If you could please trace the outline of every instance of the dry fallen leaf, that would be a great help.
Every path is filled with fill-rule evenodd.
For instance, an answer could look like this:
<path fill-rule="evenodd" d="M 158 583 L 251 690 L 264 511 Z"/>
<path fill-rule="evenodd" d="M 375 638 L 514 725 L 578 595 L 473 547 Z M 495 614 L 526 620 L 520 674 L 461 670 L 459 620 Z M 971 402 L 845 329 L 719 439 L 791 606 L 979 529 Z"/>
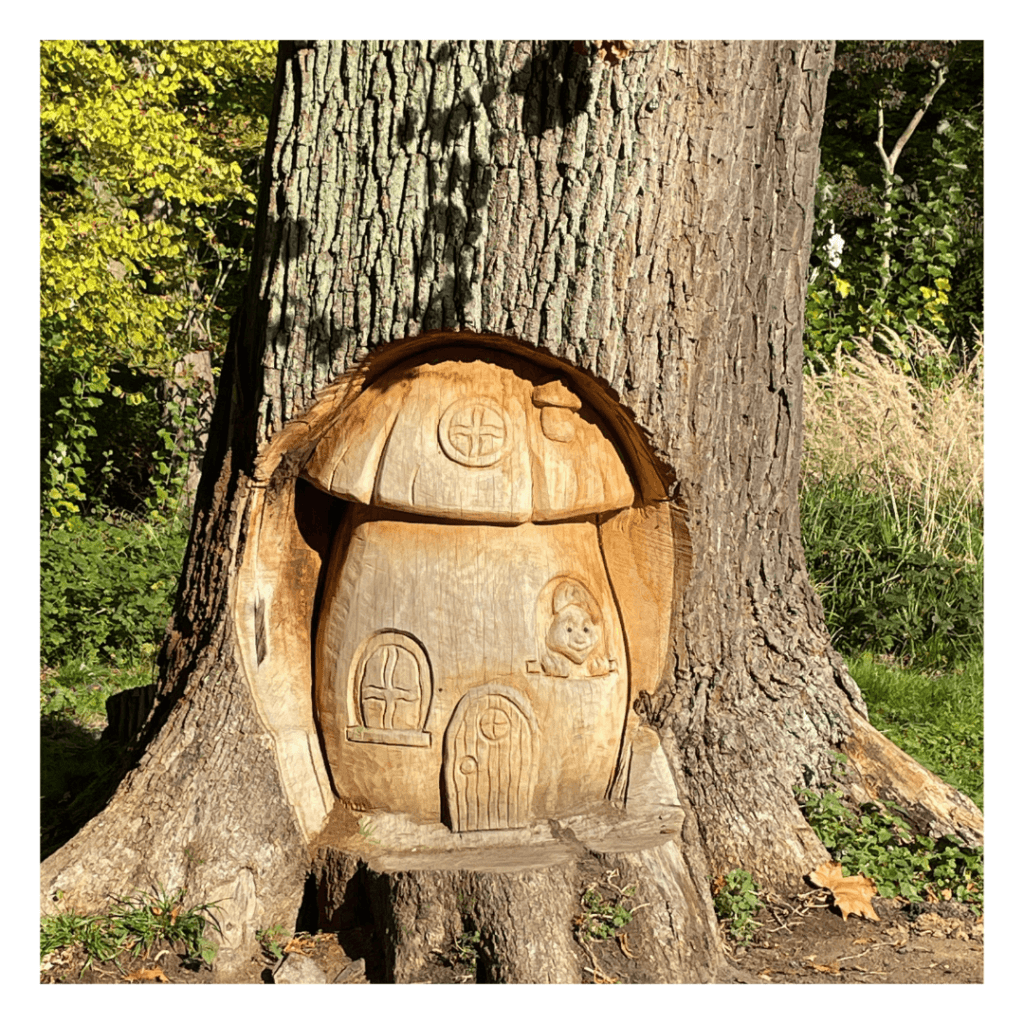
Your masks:
<path fill-rule="evenodd" d="M 155 968 L 153 969 L 141 969 L 130 974 L 126 975 L 126 980 L 131 981 L 155 980 L 162 983 L 170 983 L 161 968 Z"/>
<path fill-rule="evenodd" d="M 811 882 L 832 892 L 835 905 L 840 909 L 844 922 L 851 913 L 876 921 L 880 920 L 871 903 L 871 898 L 877 891 L 872 880 L 860 874 L 843 878 L 841 865 L 836 862 L 825 862 L 809 875 Z"/>
<path fill-rule="evenodd" d="M 840 970 L 837 964 L 829 964 L 821 965 L 810 963 L 806 966 L 808 966 L 817 971 L 825 973 L 838 974 Z"/>

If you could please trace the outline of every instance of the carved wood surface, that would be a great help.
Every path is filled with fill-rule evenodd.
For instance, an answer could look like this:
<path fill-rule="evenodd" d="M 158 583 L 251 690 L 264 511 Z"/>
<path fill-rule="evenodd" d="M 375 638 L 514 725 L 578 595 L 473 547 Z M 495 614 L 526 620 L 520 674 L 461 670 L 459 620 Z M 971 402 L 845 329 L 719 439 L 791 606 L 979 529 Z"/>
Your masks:
<path fill-rule="evenodd" d="M 445 789 L 444 817 L 455 832 L 528 828 L 534 817 L 533 795 L 536 781 L 541 728 L 528 701 L 520 691 L 506 686 L 491 684 L 473 688 L 460 701 L 447 726 L 444 741 L 443 765 Z"/>
<path fill-rule="evenodd" d="M 495 844 L 493 835 L 474 830 L 452 833 L 441 825 L 419 825 L 407 816 L 382 813 L 360 816 L 338 805 L 316 845 L 312 868 L 322 929 L 372 924 L 383 943 L 385 981 L 416 982 L 431 953 L 448 948 L 468 930 L 480 936 L 477 981 L 511 983 L 577 983 L 586 979 L 587 958 L 573 931 L 580 914 L 579 896 L 590 880 L 614 876 L 638 886 L 636 904 L 642 904 L 630 926 L 629 944 L 642 954 L 643 963 L 632 980 L 642 982 L 703 982 L 721 976 L 725 965 L 718 946 L 704 863 L 690 811 L 682 806 L 655 732 L 639 728 L 622 809 L 605 804 L 599 813 L 532 823 L 513 834 L 514 840 Z M 507 710 L 505 694 L 470 696 L 475 710 Z"/>
<path fill-rule="evenodd" d="M 634 489 L 620 456 L 579 398 L 556 379 L 535 386 L 538 369 L 521 360 L 514 364 L 519 372 L 488 362 L 446 362 L 397 368 L 365 391 L 330 428 L 305 467 L 305 475 L 323 489 L 347 500 L 432 517 L 499 523 L 558 520 L 628 507 L 634 503 Z"/>
<path fill-rule="evenodd" d="M 544 818 L 578 812 L 607 798 L 628 749 L 630 663 L 620 607 L 629 607 L 631 624 L 646 620 L 637 641 L 661 641 L 651 660 L 664 657 L 672 583 L 664 536 L 655 552 L 642 551 L 649 532 L 628 524 L 637 493 L 610 432 L 566 383 L 527 361 L 498 353 L 480 358 L 463 357 L 404 364 L 372 383 L 326 428 L 303 472 L 308 479 L 346 502 L 345 518 L 333 542 L 317 629 L 315 682 L 317 717 L 336 793 L 348 807 L 406 812 L 424 821 L 444 820 L 456 831 L 519 829 Z M 608 537 L 621 595 L 615 594 L 601 539 L 609 521 Z M 639 676 L 652 689 L 657 682 L 649 668 Z"/>
<path fill-rule="evenodd" d="M 665 670 L 673 602 L 686 577 L 688 554 L 685 526 L 673 521 L 662 487 L 665 470 L 652 457 L 631 420 L 600 386 L 540 352 L 526 360 L 511 340 L 489 335 L 468 347 L 458 335 L 446 335 L 441 345 L 414 338 L 386 352 L 383 368 L 341 378 L 314 405 L 277 436 L 258 465 L 252 533 L 236 583 L 236 626 L 242 659 L 262 716 L 277 749 L 284 783 L 308 838 L 316 835 L 334 800 L 329 770 L 320 752 L 319 728 L 334 715 L 329 707 L 316 722 L 307 696 L 314 689 L 312 645 L 331 593 L 326 584 L 332 549 L 340 564 L 354 520 L 353 504 L 322 491 L 323 475 L 308 470 L 312 454 L 328 452 L 361 396 L 382 397 L 380 380 L 402 381 L 423 361 L 511 372 L 529 394 L 533 413 L 559 407 L 590 416 L 605 449 L 621 459 L 640 505 L 596 516 L 598 541 L 613 598 L 600 615 L 621 620 L 624 657 L 607 657 L 607 639 L 581 667 L 545 643 L 550 635 L 557 645 L 556 620 L 583 614 L 586 582 L 552 571 L 545 597 L 538 595 L 533 613 L 536 636 L 546 641 L 525 653 L 524 664 L 528 674 L 542 676 L 543 660 L 571 691 L 575 677 L 608 674 L 611 659 L 629 684 L 625 727 L 619 739 L 612 798 L 620 800 L 636 718 L 631 706 L 640 691 L 654 692 Z M 359 701 L 338 697 L 346 711 L 329 732 L 354 744 L 409 746 L 438 746 L 425 729 L 377 728 L 361 717 Z M 427 652 L 411 633 L 379 624 L 360 639 L 369 644 L 372 636 L 395 632 L 399 645 L 408 645 L 426 683 L 420 695 L 433 697 L 434 678 Z M 379 510 L 378 517 L 412 524 L 426 518 Z M 562 586 L 558 614 L 553 604 L 559 584 L 571 585 L 578 601 L 562 601 L 569 591 Z M 429 816 L 437 817 L 440 780 L 431 787 Z M 395 798 L 368 799 L 359 806 L 395 806 Z M 508 584 L 496 573 L 486 588 L 496 594 Z M 603 781 L 582 802 L 603 799 Z M 497 537 L 509 537 L 508 524 L 490 531 Z M 563 806 L 579 800 L 567 785 Z M 401 685 L 403 655 L 392 666 Z M 426 525 L 457 524 L 458 520 L 428 519 Z M 302 466 L 303 478 L 317 478 L 315 486 L 294 478 Z M 353 666 L 361 680 L 368 664 Z M 457 526 L 464 537 L 472 522 Z M 444 378 L 433 375 L 435 385 L 444 386 Z M 580 774 L 577 763 L 568 774 Z"/>

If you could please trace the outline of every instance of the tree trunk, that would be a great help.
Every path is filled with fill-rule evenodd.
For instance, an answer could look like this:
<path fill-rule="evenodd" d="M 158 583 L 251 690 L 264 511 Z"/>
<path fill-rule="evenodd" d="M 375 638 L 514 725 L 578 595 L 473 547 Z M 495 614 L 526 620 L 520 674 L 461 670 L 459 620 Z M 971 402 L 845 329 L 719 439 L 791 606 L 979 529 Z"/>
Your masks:
<path fill-rule="evenodd" d="M 399 43 L 283 43 L 248 297 L 236 323 L 221 382 L 181 589 L 164 652 L 160 691 L 139 743 L 145 752 L 104 811 L 42 866 L 44 908 L 58 889 L 82 909 L 138 884 L 187 885 L 195 899 L 219 900 L 222 977 L 241 971 L 254 949 L 254 928 L 294 923 L 307 877 L 317 886 L 320 920 L 335 925 L 352 910 L 372 916 L 392 981 L 411 980 L 433 945 L 478 930 L 482 981 L 578 981 L 600 968 L 573 932 L 581 891 L 610 872 L 638 885 L 637 944 L 647 951 L 636 981 L 696 981 L 728 978 L 710 904 L 708 877 L 742 866 L 770 887 L 794 886 L 827 855 L 799 812 L 792 787 L 828 782 L 837 750 L 867 716 L 862 698 L 829 641 L 800 545 L 797 493 L 801 438 L 803 304 L 822 112 L 832 49 L 824 43 Z M 323 607 L 326 566 L 345 503 L 325 494 L 308 467 L 330 424 L 400 358 L 462 341 L 520 355 L 554 371 L 598 405 L 633 461 L 644 513 L 624 529 L 669 536 L 667 622 L 653 678 L 637 691 L 628 724 L 634 769 L 620 777 L 606 818 L 533 823 L 526 845 L 504 859 L 458 836 L 418 852 L 396 853 L 396 818 L 376 815 L 370 828 L 338 801 L 310 696 L 317 684 L 310 640 Z M 866 757 L 861 776 L 885 790 L 887 767 Z M 940 826 L 945 791 L 934 790 L 929 812 Z"/>
<path fill-rule="evenodd" d="M 161 418 L 164 427 L 173 433 L 175 448 L 183 462 L 180 469 L 181 491 L 176 497 L 178 510 L 187 515 L 191 513 L 200 479 L 204 452 L 207 444 L 214 399 L 214 379 L 210 349 L 191 351 L 175 363 L 173 377 L 162 380 L 160 388 Z"/>

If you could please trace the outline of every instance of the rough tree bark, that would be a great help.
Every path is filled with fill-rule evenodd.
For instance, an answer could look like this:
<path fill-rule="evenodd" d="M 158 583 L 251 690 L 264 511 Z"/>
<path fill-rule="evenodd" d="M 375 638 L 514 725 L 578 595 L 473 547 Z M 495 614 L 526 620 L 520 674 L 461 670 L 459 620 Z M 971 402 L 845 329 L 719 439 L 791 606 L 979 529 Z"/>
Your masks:
<path fill-rule="evenodd" d="M 828 781 L 836 751 L 852 738 L 856 753 L 848 786 L 908 802 L 922 826 L 979 840 L 977 809 L 927 774 L 906 785 L 900 761 L 868 725 L 862 698 L 829 641 L 800 545 L 797 488 L 801 439 L 802 320 L 820 128 L 832 47 L 820 42 L 649 43 L 603 48 L 557 43 L 402 43 L 283 43 L 248 297 L 237 319 L 222 379 L 179 597 L 164 652 L 158 697 L 138 743 L 144 753 L 103 812 L 42 866 L 44 911 L 58 889 L 82 909 L 139 884 L 186 885 L 196 899 L 219 900 L 222 976 L 241 971 L 253 950 L 254 928 L 294 921 L 310 871 L 319 888 L 322 920 L 336 923 L 346 885 L 362 883 L 397 981 L 414 976 L 417 956 L 399 957 L 400 935 L 421 952 L 464 924 L 486 929 L 483 976 L 496 981 L 582 980 L 570 922 L 582 873 L 619 869 L 656 897 L 645 928 L 652 959 L 648 980 L 713 980 L 727 977 L 708 898 L 708 877 L 741 866 L 774 888 L 794 886 L 827 855 L 801 816 L 792 787 Z M 514 337 L 543 357 L 557 357 L 618 400 L 674 479 L 669 497 L 677 534 L 677 593 L 666 669 L 655 693 L 641 695 L 636 712 L 662 737 L 682 812 L 675 834 L 638 850 L 602 852 L 569 834 L 549 863 L 471 871 L 459 862 L 396 866 L 329 852 L 329 789 L 298 800 L 290 773 L 300 722 L 267 727 L 275 711 L 254 692 L 242 648 L 253 628 L 240 622 L 238 589 L 257 507 L 263 523 L 287 507 L 304 516 L 308 557 L 286 567 L 314 593 L 331 526 L 330 511 L 297 479 L 303 450 L 293 439 L 323 388 L 340 397 L 358 389 L 390 342 L 438 329 Z M 532 912 L 541 891 L 550 915 Z"/>

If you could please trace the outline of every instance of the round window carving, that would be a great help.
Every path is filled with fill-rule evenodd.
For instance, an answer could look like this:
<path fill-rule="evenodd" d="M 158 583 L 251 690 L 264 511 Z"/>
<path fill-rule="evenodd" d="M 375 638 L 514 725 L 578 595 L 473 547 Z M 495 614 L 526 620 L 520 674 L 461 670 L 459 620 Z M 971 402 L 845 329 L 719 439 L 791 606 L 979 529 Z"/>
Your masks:
<path fill-rule="evenodd" d="M 482 397 L 472 397 L 456 400 L 443 414 L 439 423 L 439 441 L 444 452 L 451 460 L 468 467 L 486 467 L 498 462 L 506 452 L 512 432 L 508 413 L 495 401 Z"/>

